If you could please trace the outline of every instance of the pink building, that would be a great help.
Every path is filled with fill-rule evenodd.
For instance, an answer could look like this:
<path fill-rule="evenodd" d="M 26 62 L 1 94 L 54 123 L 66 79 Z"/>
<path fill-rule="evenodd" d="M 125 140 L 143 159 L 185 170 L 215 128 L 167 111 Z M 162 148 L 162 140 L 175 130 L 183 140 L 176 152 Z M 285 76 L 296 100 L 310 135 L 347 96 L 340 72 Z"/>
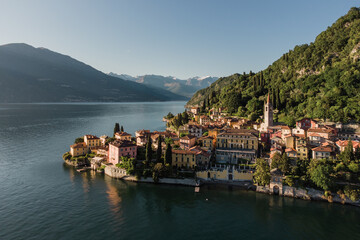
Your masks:
<path fill-rule="evenodd" d="M 317 128 L 318 126 L 317 122 L 316 121 L 309 118 L 304 118 L 301 120 L 296 122 L 296 127 L 303 129 L 306 131 L 311 128 Z"/>
<path fill-rule="evenodd" d="M 127 156 L 132 158 L 136 158 L 137 154 L 137 146 L 131 142 L 129 141 L 121 141 L 117 140 L 109 144 L 109 147 L 108 162 L 113 164 L 113 165 L 117 164 L 121 161 L 121 157 L 123 156 Z"/>

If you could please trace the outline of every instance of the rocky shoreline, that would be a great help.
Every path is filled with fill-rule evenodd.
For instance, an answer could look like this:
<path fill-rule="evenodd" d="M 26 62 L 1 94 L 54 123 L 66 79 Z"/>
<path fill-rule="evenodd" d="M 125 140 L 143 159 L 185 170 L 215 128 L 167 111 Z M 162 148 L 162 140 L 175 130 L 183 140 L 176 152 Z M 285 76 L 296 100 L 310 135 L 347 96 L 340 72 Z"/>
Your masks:
<path fill-rule="evenodd" d="M 197 187 L 204 185 L 217 185 L 234 186 L 244 190 L 249 190 L 264 194 L 295 198 L 310 201 L 325 201 L 331 203 L 337 203 L 350 205 L 360 207 L 360 201 L 353 201 L 344 195 L 332 194 L 325 196 L 325 192 L 311 188 L 306 188 L 306 189 L 287 186 L 281 186 L 278 193 L 274 193 L 270 186 L 258 186 L 249 181 L 234 181 L 214 180 L 210 180 L 190 178 L 160 178 L 156 183 L 151 177 L 143 178 L 143 177 L 139 179 L 135 176 L 127 174 L 125 170 L 112 165 L 102 164 L 103 168 L 103 173 L 108 176 L 117 179 L 134 182 L 145 183 L 154 183 Z M 76 162 L 63 159 L 66 164 L 77 168 L 83 166 Z M 99 166 L 93 166 L 85 169 L 97 170 Z"/>

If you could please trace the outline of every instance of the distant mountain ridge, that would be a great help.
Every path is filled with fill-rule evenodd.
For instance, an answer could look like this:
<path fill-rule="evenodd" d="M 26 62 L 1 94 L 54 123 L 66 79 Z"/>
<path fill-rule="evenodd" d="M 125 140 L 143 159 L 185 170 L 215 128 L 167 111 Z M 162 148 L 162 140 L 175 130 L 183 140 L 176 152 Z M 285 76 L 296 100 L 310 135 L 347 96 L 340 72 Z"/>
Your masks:
<path fill-rule="evenodd" d="M 44 48 L 35 48 L 29 45 L 21 43 L 14 43 L 0 46 L 0 102 L 21 102 L 25 103 L 32 102 L 76 102 L 101 101 L 105 102 L 142 101 L 157 101 L 180 100 L 186 100 L 186 97 L 175 94 L 164 89 L 148 86 L 131 81 L 121 79 L 110 76 L 94 68 L 68 56 L 57 53 Z"/>
<path fill-rule="evenodd" d="M 125 74 L 117 74 L 112 72 L 108 75 L 112 76 L 127 80 L 132 81 L 150 86 L 164 89 L 176 94 L 191 98 L 190 97 L 197 91 L 201 89 L 209 86 L 219 78 L 216 77 L 207 76 L 205 77 L 196 77 L 190 78 L 186 80 L 182 80 L 172 76 L 150 75 L 137 76 L 135 77 Z"/>

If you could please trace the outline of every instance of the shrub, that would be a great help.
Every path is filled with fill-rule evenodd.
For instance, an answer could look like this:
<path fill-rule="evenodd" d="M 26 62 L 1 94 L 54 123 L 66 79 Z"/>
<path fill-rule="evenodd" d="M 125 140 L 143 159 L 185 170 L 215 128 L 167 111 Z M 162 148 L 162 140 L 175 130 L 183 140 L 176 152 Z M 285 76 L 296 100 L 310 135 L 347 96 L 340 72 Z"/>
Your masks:
<path fill-rule="evenodd" d="M 349 185 L 347 185 L 346 187 L 345 185 L 344 192 L 345 194 L 350 200 L 355 201 L 359 200 L 360 193 L 360 189 Z"/>

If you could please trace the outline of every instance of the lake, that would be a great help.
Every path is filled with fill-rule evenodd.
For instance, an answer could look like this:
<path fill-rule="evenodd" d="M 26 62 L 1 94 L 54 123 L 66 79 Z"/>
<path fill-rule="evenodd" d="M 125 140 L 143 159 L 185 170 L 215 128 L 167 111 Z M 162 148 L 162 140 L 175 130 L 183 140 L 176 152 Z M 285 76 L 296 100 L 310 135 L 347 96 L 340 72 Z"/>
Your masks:
<path fill-rule="evenodd" d="M 79 173 L 63 164 L 62 154 L 68 150 L 74 139 L 85 134 L 112 135 L 115 122 L 119 122 L 127 132 L 133 134 L 137 129 L 165 130 L 165 125 L 161 118 L 169 112 L 177 113 L 183 111 L 185 102 L 163 102 L 159 103 L 86 103 L 52 104 L 0 104 L 0 239 L 158 239 L 334 239 L 360 239 L 360 208 L 322 202 L 312 202 L 276 196 L 272 196 L 221 186 L 202 186 L 199 194 L 191 187 L 132 183 L 114 179 L 93 172 Z"/>

